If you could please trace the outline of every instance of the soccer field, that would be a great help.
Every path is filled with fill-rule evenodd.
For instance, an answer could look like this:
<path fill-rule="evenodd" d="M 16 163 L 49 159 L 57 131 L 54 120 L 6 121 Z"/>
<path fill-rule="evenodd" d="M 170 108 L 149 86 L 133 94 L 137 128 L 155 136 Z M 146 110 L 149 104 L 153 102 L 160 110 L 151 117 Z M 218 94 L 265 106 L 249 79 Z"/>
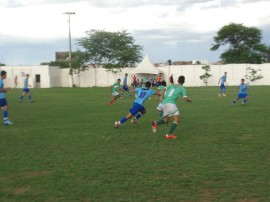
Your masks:
<path fill-rule="evenodd" d="M 158 119 L 157 103 L 153 97 L 145 102 L 147 112 L 140 120 L 138 125 L 133 125 L 128 121 L 115 130 L 113 123 L 127 114 L 134 100 L 125 94 L 124 99 L 119 99 L 111 106 L 106 106 L 111 98 L 110 88 L 72 88 L 32 89 L 34 103 L 29 103 L 26 96 L 23 103 L 19 103 L 20 89 L 13 89 L 7 93 L 7 100 L 9 104 L 9 117 L 15 124 L 11 126 L 0 125 L 0 201 L 8 202 L 19 201 L 27 202 L 38 201 L 80 201 L 84 202 L 101 201 L 171 201 L 270 201 L 270 105 L 269 86 L 250 86 L 249 100 L 246 106 L 241 106 L 241 101 L 237 102 L 235 106 L 230 107 L 230 103 L 237 96 L 237 87 L 228 87 L 227 97 L 218 97 L 219 87 L 205 87 L 187 88 L 187 93 L 194 103 L 186 103 L 179 99 L 178 104 L 181 111 L 181 121 L 175 131 L 176 139 L 164 139 L 168 126 L 164 125 L 160 126 L 156 134 L 151 131 L 151 121 Z"/>

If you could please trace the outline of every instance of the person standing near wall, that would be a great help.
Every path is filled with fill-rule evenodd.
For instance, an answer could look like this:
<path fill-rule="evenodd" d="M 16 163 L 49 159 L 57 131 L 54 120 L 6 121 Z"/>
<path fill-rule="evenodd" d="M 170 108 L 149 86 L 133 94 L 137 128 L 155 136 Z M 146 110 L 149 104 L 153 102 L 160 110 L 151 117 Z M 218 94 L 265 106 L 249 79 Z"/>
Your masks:
<path fill-rule="evenodd" d="M 4 121 L 3 124 L 6 125 L 10 125 L 14 124 L 10 121 L 9 122 L 8 115 L 8 104 L 6 99 L 5 94 L 9 89 L 10 91 L 10 88 L 5 88 L 4 86 L 4 82 L 3 82 L 6 77 L 7 73 L 5 71 L 1 71 L 0 86 L 0 106 L 3 112 L 3 117 Z"/>
<path fill-rule="evenodd" d="M 22 94 L 19 100 L 20 104 L 21 103 L 23 99 L 25 94 L 28 94 L 28 97 L 31 104 L 33 102 L 31 93 L 29 87 L 33 87 L 30 85 L 29 84 L 29 76 L 31 75 L 27 74 L 25 79 L 24 82 L 24 86 L 22 92 Z"/>
<path fill-rule="evenodd" d="M 227 86 L 227 81 L 226 83 L 227 77 L 227 72 L 224 72 L 224 74 L 219 80 L 218 85 L 220 82 L 220 91 L 218 95 L 220 97 L 222 96 L 220 95 L 226 96 L 226 93 L 225 95 L 226 91 L 226 89 L 225 82 Z"/>

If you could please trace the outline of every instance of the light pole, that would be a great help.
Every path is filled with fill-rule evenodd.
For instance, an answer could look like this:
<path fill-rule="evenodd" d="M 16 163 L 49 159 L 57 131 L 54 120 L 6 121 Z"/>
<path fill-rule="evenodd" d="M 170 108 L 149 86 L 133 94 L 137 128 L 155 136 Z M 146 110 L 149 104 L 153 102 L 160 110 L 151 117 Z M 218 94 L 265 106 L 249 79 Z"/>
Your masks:
<path fill-rule="evenodd" d="M 75 12 L 66 12 L 62 14 L 67 15 L 68 15 L 69 32 L 69 65 L 71 80 L 71 87 L 73 87 L 73 73 L 71 67 L 71 59 L 72 61 L 71 56 L 72 51 L 71 44 L 71 36 L 70 21 L 70 15 L 75 15 Z"/>

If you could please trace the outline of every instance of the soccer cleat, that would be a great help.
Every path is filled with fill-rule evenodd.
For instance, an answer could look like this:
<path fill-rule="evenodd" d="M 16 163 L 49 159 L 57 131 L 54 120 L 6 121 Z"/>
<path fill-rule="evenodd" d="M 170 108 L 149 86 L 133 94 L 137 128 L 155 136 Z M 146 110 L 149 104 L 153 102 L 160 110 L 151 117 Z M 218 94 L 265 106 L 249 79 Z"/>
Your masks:
<path fill-rule="evenodd" d="M 9 121 L 10 120 L 5 120 L 3 124 L 6 125 L 13 125 L 13 122 Z"/>
<path fill-rule="evenodd" d="M 138 124 L 140 123 L 135 119 L 133 119 L 132 118 L 131 123 Z"/>
<path fill-rule="evenodd" d="M 227 95 L 223 94 L 224 97 Z"/>
<path fill-rule="evenodd" d="M 120 124 L 119 123 L 117 120 L 115 123 L 115 128 L 118 128 Z"/>
<path fill-rule="evenodd" d="M 175 136 L 172 134 L 168 135 L 166 135 L 166 139 L 174 139 L 178 137 L 176 136 Z"/>
<path fill-rule="evenodd" d="M 155 134 L 157 130 L 157 125 L 156 121 L 153 121 L 152 124 L 152 130 Z"/>
<path fill-rule="evenodd" d="M 234 106 L 233 102 L 232 104 L 231 102 L 230 106 Z"/>
<path fill-rule="evenodd" d="M 22 103 L 22 100 L 19 100 L 19 103 Z"/>

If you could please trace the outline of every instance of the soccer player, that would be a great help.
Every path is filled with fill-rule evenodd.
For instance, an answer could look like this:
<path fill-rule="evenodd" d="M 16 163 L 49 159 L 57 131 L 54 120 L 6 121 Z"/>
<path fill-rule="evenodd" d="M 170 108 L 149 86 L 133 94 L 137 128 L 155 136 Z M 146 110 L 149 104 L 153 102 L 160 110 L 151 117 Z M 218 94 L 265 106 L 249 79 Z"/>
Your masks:
<path fill-rule="evenodd" d="M 224 72 L 224 74 L 219 80 L 218 85 L 220 82 L 220 91 L 218 95 L 220 97 L 222 96 L 220 95 L 226 96 L 225 93 L 226 93 L 226 89 L 225 82 L 227 86 L 227 81 L 226 83 L 227 77 L 227 72 Z"/>
<path fill-rule="evenodd" d="M 158 100 L 158 94 L 156 97 L 156 101 L 160 101 L 159 102 L 159 104 L 157 108 L 157 109 L 159 112 L 160 117 L 164 116 L 163 115 L 163 107 L 164 107 L 162 103 L 163 98 L 164 97 L 160 96 L 160 99 Z M 163 92 L 163 88 L 164 90 L 165 91 L 166 91 L 166 81 L 163 80 L 158 87 L 158 90 L 157 91 L 160 95 L 165 94 L 165 92 L 164 93 Z"/>
<path fill-rule="evenodd" d="M 28 94 L 28 97 L 31 104 L 33 102 L 31 93 L 29 87 L 33 87 L 32 86 L 28 84 L 29 80 L 29 74 L 27 74 L 25 79 L 24 82 L 24 87 L 22 91 L 22 94 L 19 100 L 19 102 L 22 102 L 23 99 L 25 94 Z"/>
<path fill-rule="evenodd" d="M 127 79 L 128 75 L 126 72 L 124 79 L 123 80 L 122 90 L 123 92 L 126 91 L 130 97 L 133 97 L 130 91 L 129 90 L 127 83 Z"/>
<path fill-rule="evenodd" d="M 151 95 L 154 95 L 159 94 L 151 89 L 150 90 L 151 84 L 148 80 L 145 84 L 145 87 L 141 88 L 136 88 L 135 91 L 137 94 L 138 95 L 136 99 L 133 104 L 132 108 L 131 108 L 129 113 L 120 120 L 115 122 L 115 128 L 118 128 L 119 126 L 120 125 L 126 122 L 126 121 L 134 116 L 136 117 L 131 121 L 131 122 L 135 124 L 138 124 L 138 121 L 136 121 L 146 113 L 146 110 L 143 104 Z"/>
<path fill-rule="evenodd" d="M 247 102 L 248 93 L 247 95 L 248 87 L 248 85 L 244 83 L 246 81 L 243 79 L 241 79 L 241 84 L 237 87 L 239 88 L 239 92 L 237 96 L 237 98 L 235 98 L 231 104 L 232 107 L 239 99 L 245 99 L 242 101 L 242 105 L 245 105 Z"/>
<path fill-rule="evenodd" d="M 6 75 L 7 75 L 6 71 L 1 71 L 0 86 L 0 106 L 3 112 L 4 124 L 5 125 L 10 125 L 14 124 L 10 121 L 9 122 L 8 115 L 8 104 L 6 99 L 5 94 L 9 89 L 10 91 L 10 88 L 6 88 L 5 89 L 4 84 L 3 82 L 5 78 L 6 80 Z"/>
<path fill-rule="evenodd" d="M 117 99 L 122 97 L 122 93 L 119 93 L 120 88 L 121 90 L 121 84 L 120 86 L 121 80 L 122 79 L 117 79 L 117 83 L 116 81 L 111 87 L 112 95 L 112 99 L 108 104 L 108 105 L 112 105 L 115 101 Z"/>
<path fill-rule="evenodd" d="M 164 98 L 162 102 L 164 106 L 163 112 L 163 116 L 161 119 L 152 122 L 152 129 L 154 133 L 157 131 L 157 126 L 165 123 L 169 123 L 171 115 L 172 116 L 174 120 L 166 135 L 166 139 L 172 138 L 176 138 L 177 137 L 172 134 L 175 129 L 179 123 L 180 118 L 180 114 L 176 104 L 176 102 L 179 96 L 183 96 L 184 101 L 188 102 L 192 102 L 192 100 L 187 97 L 185 87 L 184 89 L 183 85 L 185 81 L 185 77 L 183 76 L 179 76 L 178 81 L 178 85 L 171 85 L 167 87 L 166 94 L 164 94 L 165 91 L 163 90 L 163 94 Z"/>

